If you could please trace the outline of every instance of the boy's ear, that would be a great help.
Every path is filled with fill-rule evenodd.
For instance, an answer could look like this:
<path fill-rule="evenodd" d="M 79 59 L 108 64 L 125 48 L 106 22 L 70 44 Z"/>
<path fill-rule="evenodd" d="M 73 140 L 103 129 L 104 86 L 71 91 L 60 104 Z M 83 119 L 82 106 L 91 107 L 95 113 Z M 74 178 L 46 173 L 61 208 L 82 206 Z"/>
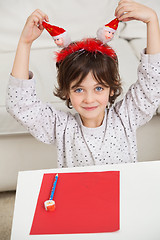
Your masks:
<path fill-rule="evenodd" d="M 111 98 L 114 94 L 114 90 L 110 90 L 110 96 Z"/>

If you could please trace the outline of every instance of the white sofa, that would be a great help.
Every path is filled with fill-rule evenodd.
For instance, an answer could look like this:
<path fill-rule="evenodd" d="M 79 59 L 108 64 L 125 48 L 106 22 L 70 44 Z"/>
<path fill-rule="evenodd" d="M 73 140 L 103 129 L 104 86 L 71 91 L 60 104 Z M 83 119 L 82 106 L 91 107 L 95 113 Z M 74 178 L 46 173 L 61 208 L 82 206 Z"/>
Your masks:
<path fill-rule="evenodd" d="M 11 71 L 17 45 L 20 34 L 27 18 L 34 10 L 38 8 L 47 13 L 50 19 L 50 23 L 64 28 L 68 30 L 73 41 L 81 39 L 85 37 L 95 37 L 97 29 L 110 21 L 114 18 L 114 11 L 118 2 L 117 0 L 86 0 L 76 0 L 62 1 L 56 0 L 52 1 L 50 0 L 42 1 L 44 0 L 24 1 L 9 0 L 1 2 L 0 11 L 0 61 L 1 65 L 0 70 L 0 160 L 0 191 L 15 190 L 16 188 L 17 175 L 18 171 L 39 169 L 46 168 L 56 168 L 56 148 L 52 145 L 46 145 L 36 140 L 6 112 L 5 106 L 6 90 L 9 74 Z M 137 80 L 137 67 L 139 63 L 140 52 L 146 45 L 146 26 L 142 23 L 133 21 L 128 23 L 120 23 L 117 33 L 114 39 L 110 44 L 117 52 L 119 60 L 119 67 L 124 89 L 123 93 L 124 95 L 130 85 Z M 40 38 L 36 40 L 32 47 L 30 62 L 30 70 L 32 70 L 37 80 L 37 90 L 39 97 L 44 101 L 52 102 L 55 108 L 67 110 L 66 105 L 52 94 L 56 80 L 56 70 L 54 58 L 54 51 L 58 50 L 52 39 L 48 33 L 44 31 Z M 138 160 L 143 161 L 156 160 L 160 159 L 160 109 L 158 109 L 154 117 L 148 124 L 140 128 L 137 133 L 138 149 Z M 160 4 L 159 0 L 154 0 L 149 4 L 160 14 Z"/>

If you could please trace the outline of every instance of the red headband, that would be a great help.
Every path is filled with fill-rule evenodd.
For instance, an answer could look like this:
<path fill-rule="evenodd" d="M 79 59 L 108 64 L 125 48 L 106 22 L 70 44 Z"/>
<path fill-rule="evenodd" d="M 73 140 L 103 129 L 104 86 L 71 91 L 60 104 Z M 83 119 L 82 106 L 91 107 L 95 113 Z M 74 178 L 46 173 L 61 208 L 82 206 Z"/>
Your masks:
<path fill-rule="evenodd" d="M 115 59 L 117 58 L 116 54 L 113 49 L 109 46 L 105 44 L 104 44 L 99 40 L 92 38 L 88 38 L 81 41 L 71 43 L 68 47 L 64 48 L 59 52 L 56 52 L 56 62 L 58 62 L 62 61 L 69 55 L 75 52 L 77 52 L 81 50 L 83 50 L 94 53 L 101 52 L 103 54 L 105 54 Z"/>

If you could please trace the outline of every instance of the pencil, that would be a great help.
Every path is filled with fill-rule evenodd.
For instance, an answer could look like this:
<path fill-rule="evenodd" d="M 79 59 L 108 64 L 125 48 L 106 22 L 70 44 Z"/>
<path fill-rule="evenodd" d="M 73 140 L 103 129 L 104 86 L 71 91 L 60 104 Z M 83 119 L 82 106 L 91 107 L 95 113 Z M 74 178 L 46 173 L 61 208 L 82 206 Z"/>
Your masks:
<path fill-rule="evenodd" d="M 58 178 L 58 174 L 56 174 L 55 178 L 52 189 L 51 193 L 50 198 L 49 200 L 53 200 L 53 198 L 55 191 Z"/>
<path fill-rule="evenodd" d="M 50 199 L 44 202 L 44 206 L 47 212 L 48 211 L 54 211 L 55 209 L 55 200 L 54 202 L 53 198 L 55 191 L 58 178 L 58 174 L 56 174 L 53 185 L 51 192 Z"/>

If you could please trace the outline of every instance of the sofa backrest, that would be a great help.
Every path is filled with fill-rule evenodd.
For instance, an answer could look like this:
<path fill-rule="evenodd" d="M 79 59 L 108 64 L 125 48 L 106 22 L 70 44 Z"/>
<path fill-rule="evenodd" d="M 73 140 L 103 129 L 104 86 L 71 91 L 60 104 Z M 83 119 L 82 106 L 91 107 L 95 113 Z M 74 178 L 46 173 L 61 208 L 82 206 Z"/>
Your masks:
<path fill-rule="evenodd" d="M 114 11 L 118 3 L 118 0 L 100 0 L 80 0 L 71 0 L 67 1 L 63 0 L 45 0 L 29 0 L 25 1 L 15 0 L 7 0 L 5 1 L 1 1 L 0 6 L 0 31 L 1 35 L 0 40 L 0 52 L 15 51 L 22 30 L 26 20 L 29 15 L 36 9 L 40 9 L 48 15 L 50 20 L 50 23 L 65 28 L 70 34 L 72 40 L 80 40 L 80 39 L 88 36 L 92 37 L 96 36 L 96 32 L 98 28 L 103 26 L 114 18 Z M 48 37 L 48 33 L 44 31 L 40 38 L 33 44 L 33 48 L 39 48 L 50 47 L 54 46 L 53 39 Z"/>

